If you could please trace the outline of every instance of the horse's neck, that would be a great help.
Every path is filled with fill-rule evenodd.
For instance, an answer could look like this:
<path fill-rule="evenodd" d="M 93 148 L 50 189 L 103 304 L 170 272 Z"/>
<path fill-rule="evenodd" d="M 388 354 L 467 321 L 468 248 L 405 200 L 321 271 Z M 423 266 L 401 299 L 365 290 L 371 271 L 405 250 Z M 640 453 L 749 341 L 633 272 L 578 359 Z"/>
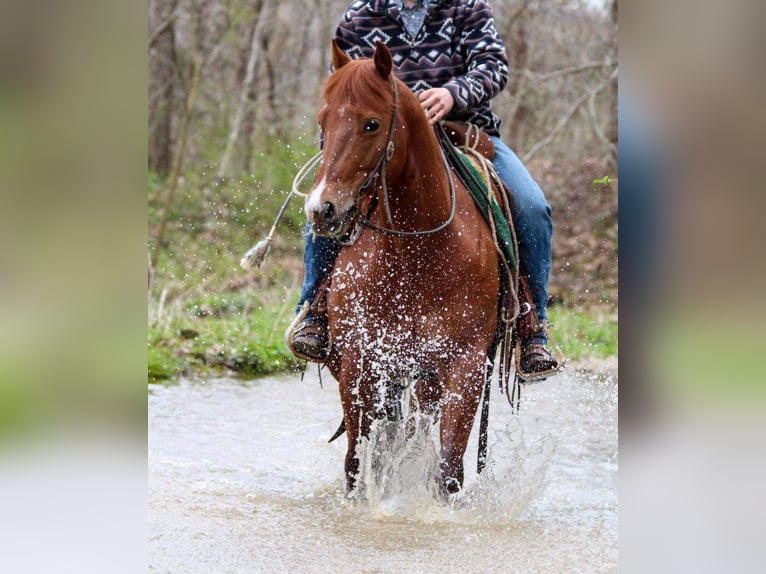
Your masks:
<path fill-rule="evenodd" d="M 409 137 L 406 151 L 407 157 L 401 170 L 388 184 L 388 194 L 394 221 L 414 227 L 408 230 L 425 230 L 435 228 L 446 220 L 449 215 L 451 204 L 448 175 L 443 161 L 440 147 L 431 126 L 426 121 L 407 126 Z"/>

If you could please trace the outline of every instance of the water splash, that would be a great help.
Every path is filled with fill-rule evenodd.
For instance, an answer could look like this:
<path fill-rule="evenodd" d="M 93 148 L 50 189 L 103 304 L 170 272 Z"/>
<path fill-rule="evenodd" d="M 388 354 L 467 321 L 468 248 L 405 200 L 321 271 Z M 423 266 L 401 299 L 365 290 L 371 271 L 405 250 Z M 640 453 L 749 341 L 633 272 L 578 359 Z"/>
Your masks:
<path fill-rule="evenodd" d="M 379 518 L 405 518 L 426 521 L 445 521 L 467 523 L 504 524 L 518 520 L 533 500 L 540 495 L 545 485 L 546 472 L 556 451 L 557 441 L 552 435 L 547 435 L 527 446 L 522 425 L 515 417 L 504 428 L 490 431 L 487 467 L 482 474 L 472 480 L 467 480 L 463 490 L 445 501 L 440 493 L 439 482 L 439 436 L 438 423 L 434 423 L 431 417 L 416 412 L 402 422 L 376 421 L 372 426 L 369 438 L 361 441 L 359 452 L 360 460 L 360 471 L 354 495 L 358 508 Z"/>
<path fill-rule="evenodd" d="M 326 442 L 337 424 L 341 401 L 329 384 L 321 393 L 310 371 L 305 382 L 294 376 L 248 381 L 234 380 L 180 381 L 171 385 L 151 385 L 149 396 L 149 566 L 160 571 L 433 572 L 446 569 L 452 572 L 608 572 L 617 570 L 617 382 L 569 372 L 526 393 L 523 414 L 511 417 L 497 393 L 493 399 L 488 466 L 480 477 L 475 474 L 477 431 L 470 439 L 466 461 L 466 489 L 447 503 L 436 499 L 432 478 L 437 475 L 438 429 L 425 418 L 405 442 L 386 443 L 379 429 L 384 464 L 377 469 L 376 490 L 354 500 L 346 499 L 343 469 L 344 441 Z"/>
<path fill-rule="evenodd" d="M 545 435 L 528 446 L 524 438 L 523 426 L 518 418 L 512 418 L 506 425 L 505 429 L 490 431 L 490 440 L 488 450 L 488 465 L 473 484 L 469 484 L 462 497 L 456 500 L 454 508 L 484 523 L 502 523 L 517 520 L 531 503 L 541 494 L 546 482 L 545 477 L 556 450 L 558 440 L 552 435 Z"/>
<path fill-rule="evenodd" d="M 438 427 L 429 416 L 414 413 L 401 422 L 377 421 L 373 423 L 368 439 L 362 439 L 359 449 L 360 469 L 355 496 L 362 508 L 384 516 L 417 513 L 435 505 L 438 492 L 439 460 Z"/>

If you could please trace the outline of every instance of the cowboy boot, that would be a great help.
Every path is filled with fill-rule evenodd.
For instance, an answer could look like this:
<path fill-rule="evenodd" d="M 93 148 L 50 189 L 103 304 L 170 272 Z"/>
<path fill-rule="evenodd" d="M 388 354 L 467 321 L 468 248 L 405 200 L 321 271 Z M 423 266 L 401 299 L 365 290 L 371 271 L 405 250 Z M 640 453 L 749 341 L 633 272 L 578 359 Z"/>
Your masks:
<path fill-rule="evenodd" d="M 319 318 L 308 315 L 298 326 L 293 333 L 292 340 L 292 345 L 295 353 L 303 358 L 316 362 L 324 362 L 329 354 L 329 345 L 328 326 L 326 318 Z"/>
<path fill-rule="evenodd" d="M 327 295 L 331 281 L 331 274 L 327 273 L 322 280 L 306 315 L 293 332 L 291 341 L 294 352 L 306 359 L 316 362 L 323 362 L 327 357 L 330 351 L 327 311 Z"/>
<path fill-rule="evenodd" d="M 543 380 L 557 371 L 559 366 L 558 360 L 554 358 L 544 342 L 540 342 L 533 340 L 521 341 L 520 352 L 520 364 L 521 370 L 533 380 Z"/>
<path fill-rule="evenodd" d="M 520 305 L 520 312 L 516 324 L 516 333 L 520 340 L 519 363 L 520 377 L 526 381 L 541 381 L 558 372 L 559 368 L 559 362 L 552 354 L 546 345 L 546 331 L 537 314 L 535 305 L 532 298 L 527 278 L 522 271 L 519 278 L 519 288 L 518 293 Z"/>
<path fill-rule="evenodd" d="M 305 233 L 304 264 L 305 268 L 304 281 L 298 307 L 299 314 L 305 303 L 309 303 L 310 307 L 298 324 L 289 335 L 288 348 L 301 359 L 323 363 L 329 352 L 329 342 L 327 312 L 327 293 L 330 283 L 331 270 L 341 246 L 334 239 L 312 235 L 307 223 Z"/>

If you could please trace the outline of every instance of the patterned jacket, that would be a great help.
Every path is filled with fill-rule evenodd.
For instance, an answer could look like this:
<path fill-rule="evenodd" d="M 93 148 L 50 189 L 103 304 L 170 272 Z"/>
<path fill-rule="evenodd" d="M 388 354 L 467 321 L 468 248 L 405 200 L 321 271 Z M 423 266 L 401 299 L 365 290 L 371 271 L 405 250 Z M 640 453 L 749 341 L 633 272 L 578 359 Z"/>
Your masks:
<path fill-rule="evenodd" d="M 491 8 L 485 0 L 431 0 L 423 27 L 414 39 L 407 32 L 395 2 L 387 0 L 358 0 L 351 3 L 341 20 L 336 31 L 336 42 L 351 58 L 372 57 L 377 39 L 386 44 L 391 51 L 397 77 L 416 93 L 436 86 L 449 89 L 456 103 L 446 119 L 476 124 L 492 135 L 499 135 L 500 119 L 491 109 L 491 99 L 505 87 L 508 75 L 507 58 L 504 45 L 496 29 Z"/>

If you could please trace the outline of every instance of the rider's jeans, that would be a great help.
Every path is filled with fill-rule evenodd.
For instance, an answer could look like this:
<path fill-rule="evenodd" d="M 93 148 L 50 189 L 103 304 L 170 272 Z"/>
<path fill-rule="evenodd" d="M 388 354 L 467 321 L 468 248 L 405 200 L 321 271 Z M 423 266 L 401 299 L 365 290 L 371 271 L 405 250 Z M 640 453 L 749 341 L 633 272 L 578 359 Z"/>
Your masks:
<path fill-rule="evenodd" d="M 553 228 L 550 207 L 545 198 L 541 189 L 515 154 L 497 137 L 492 137 L 496 151 L 493 163 L 500 176 L 512 190 L 514 195 L 514 218 L 519 246 L 520 258 L 524 263 L 527 273 L 533 300 L 540 320 L 547 319 L 546 309 L 548 296 L 547 286 L 551 263 L 551 240 Z M 320 237 L 312 237 L 307 224 L 304 256 L 305 274 L 298 309 L 307 301 L 312 301 L 325 274 L 331 268 L 341 246 L 332 238 Z"/>
<path fill-rule="evenodd" d="M 321 236 L 313 236 L 310 230 L 310 226 L 307 222 L 305 229 L 304 267 L 305 273 L 301 292 L 297 307 L 299 312 L 305 301 L 313 302 L 320 284 L 325 275 L 332 267 L 341 246 L 335 239 Z"/>
<path fill-rule="evenodd" d="M 553 229 L 551 209 L 541 189 L 531 176 L 526 168 L 510 148 L 498 137 L 492 136 L 492 140 L 495 146 L 496 152 L 493 164 L 502 180 L 509 186 L 513 193 L 514 201 L 513 215 L 519 248 L 519 255 L 525 266 L 532 296 L 540 320 L 547 319 L 548 279 L 551 266 L 551 241 Z"/>

